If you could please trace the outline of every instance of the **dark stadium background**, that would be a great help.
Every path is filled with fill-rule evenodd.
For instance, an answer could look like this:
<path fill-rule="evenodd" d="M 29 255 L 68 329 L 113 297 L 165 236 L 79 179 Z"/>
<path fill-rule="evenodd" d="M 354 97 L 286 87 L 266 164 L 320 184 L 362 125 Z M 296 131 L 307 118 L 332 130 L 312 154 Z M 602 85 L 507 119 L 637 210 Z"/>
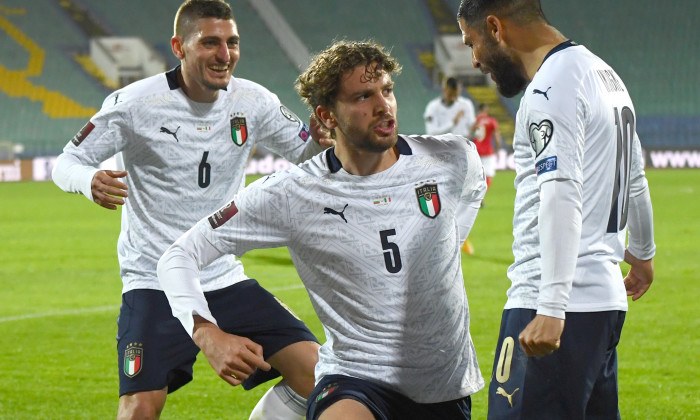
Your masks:
<path fill-rule="evenodd" d="M 89 55 L 89 41 L 92 36 L 139 36 L 164 57 L 169 69 L 178 63 L 170 50 L 173 17 L 181 0 L 1 0 L 0 6 L 0 160 L 27 159 L 56 156 L 68 140 L 79 130 L 112 90 L 91 74 L 79 58 Z M 694 0 L 682 0 L 663 3 L 651 0 L 543 0 L 543 7 L 550 21 L 571 39 L 586 46 L 611 64 L 626 83 L 636 106 L 639 133 L 645 149 L 680 151 L 695 156 L 700 148 L 700 43 L 696 40 L 700 13 Z M 310 0 L 271 0 L 274 5 L 311 54 L 338 39 L 373 39 L 389 47 L 404 66 L 404 72 L 396 78 L 400 129 L 404 133 L 419 133 L 424 130 L 422 115 L 424 107 L 431 98 L 440 94 L 433 57 L 433 39 L 438 33 L 458 32 L 455 16 L 460 0 L 356 0 L 321 2 Z M 235 71 L 236 76 L 253 80 L 269 88 L 292 110 L 304 117 L 309 114 L 292 88 L 298 72 L 249 1 L 231 0 L 241 36 L 242 57 Z M 519 100 L 499 98 L 505 112 L 499 118 L 512 121 Z"/>

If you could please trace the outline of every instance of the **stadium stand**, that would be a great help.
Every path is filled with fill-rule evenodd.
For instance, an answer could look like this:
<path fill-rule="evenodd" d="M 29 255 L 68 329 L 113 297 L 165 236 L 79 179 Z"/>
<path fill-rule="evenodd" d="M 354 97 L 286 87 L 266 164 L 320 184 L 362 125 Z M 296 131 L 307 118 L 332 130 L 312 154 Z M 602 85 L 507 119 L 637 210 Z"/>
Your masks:
<path fill-rule="evenodd" d="M 172 30 L 172 16 L 182 0 L 122 0 L 116 3 L 97 0 L 4 0 L 0 6 L 0 109 L 4 115 L 0 122 L 0 142 L 24 145 L 23 157 L 55 155 L 95 111 L 112 88 L 106 86 L 78 61 L 88 53 L 89 33 L 95 31 L 118 36 L 141 36 L 161 53 L 171 67 L 177 63 L 170 50 L 169 41 Z M 550 21 L 577 42 L 587 46 L 614 66 L 625 81 L 635 101 L 639 118 L 638 128 L 644 145 L 649 148 L 700 148 L 700 97 L 697 93 L 697 70 L 700 66 L 700 44 L 693 41 L 700 13 L 689 1 L 669 2 L 661 7 L 657 1 L 647 0 L 610 2 L 603 0 L 542 0 Z M 431 70 L 429 53 L 434 35 L 450 29 L 450 13 L 455 14 L 460 0 L 389 0 L 374 2 L 354 0 L 333 3 L 333 8 L 321 7 L 314 0 L 271 1 L 311 53 L 326 47 L 335 39 L 356 39 L 371 38 L 390 47 L 404 66 L 403 74 L 396 78 L 401 132 L 418 133 L 423 131 L 422 112 L 428 101 L 440 92 Z M 230 0 L 242 35 L 242 58 L 236 70 L 236 76 L 252 79 L 270 88 L 293 110 L 304 117 L 307 113 L 292 87 L 298 72 L 248 0 Z M 499 98 L 513 116 L 519 99 L 507 100 Z M 436 17 L 430 11 L 434 6 L 451 11 Z"/>
<path fill-rule="evenodd" d="M 0 140 L 23 144 L 26 154 L 30 156 L 56 151 L 54 136 L 62 136 L 64 144 L 94 112 L 105 92 L 99 85 L 85 78 L 76 62 L 72 59 L 72 55 L 83 41 L 80 31 L 68 24 L 62 25 L 54 24 L 65 20 L 61 11 L 54 2 L 46 0 L 35 0 L 27 8 L 27 2 L 16 0 L 6 0 L 0 9 L 0 106 L 4 117 L 0 121 Z"/>
<path fill-rule="evenodd" d="M 390 48 L 393 54 L 403 64 L 403 73 L 395 78 L 398 103 L 400 133 L 423 133 L 424 129 L 422 115 L 427 102 L 440 93 L 418 59 L 417 51 L 421 47 L 432 44 L 434 30 L 422 0 L 413 0 L 369 2 L 347 1 L 334 3 L 332 8 L 318 6 L 318 2 L 311 0 L 275 1 L 280 11 L 296 29 L 298 35 L 313 54 L 330 45 L 334 40 L 345 39 L 357 40 L 370 38 Z"/>

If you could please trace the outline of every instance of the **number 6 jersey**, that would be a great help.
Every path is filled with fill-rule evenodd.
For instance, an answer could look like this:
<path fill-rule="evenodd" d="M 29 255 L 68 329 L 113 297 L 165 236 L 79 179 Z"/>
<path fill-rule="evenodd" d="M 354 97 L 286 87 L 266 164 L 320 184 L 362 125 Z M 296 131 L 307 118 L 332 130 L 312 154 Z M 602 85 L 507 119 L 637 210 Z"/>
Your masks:
<path fill-rule="evenodd" d="M 122 214 L 122 228 L 117 246 L 124 292 L 134 289 L 160 289 L 156 273 L 157 261 L 165 250 L 183 233 L 203 217 L 220 207 L 244 185 L 246 164 L 256 144 L 260 144 L 291 161 L 298 162 L 319 152 L 321 148 L 309 138 L 309 130 L 302 121 L 279 102 L 278 97 L 254 82 L 232 77 L 226 90 L 221 90 L 216 101 L 211 103 L 197 103 L 188 98 L 179 85 L 177 74 L 179 68 L 141 80 L 115 92 L 106 98 L 101 109 L 65 147 L 54 168 L 54 182 L 65 191 L 82 193 L 92 200 L 91 182 L 99 164 L 117 153 L 128 175 L 122 180 L 129 188 Z M 223 288 L 246 278 L 241 263 L 231 254 L 210 265 L 203 273 L 203 288 L 207 291 Z"/>
<path fill-rule="evenodd" d="M 175 314 L 191 333 L 193 312 L 214 321 L 196 284 L 198 269 L 225 252 L 240 255 L 252 249 L 286 246 L 324 328 L 327 341 L 320 350 L 316 373 L 317 380 L 328 374 L 341 374 L 383 384 L 421 403 L 448 401 L 474 393 L 484 386 L 469 332 L 469 312 L 461 268 L 460 241 L 467 232 L 459 232 L 455 217 L 463 206 L 478 207 L 486 190 L 482 167 L 474 145 L 462 137 L 446 135 L 438 137 L 399 137 L 397 147 L 400 153 L 398 161 L 382 172 L 367 176 L 352 175 L 344 171 L 332 148 L 297 167 L 258 180 L 238 194 L 228 205 L 201 221 L 166 252 L 159 263 L 159 278 Z"/>

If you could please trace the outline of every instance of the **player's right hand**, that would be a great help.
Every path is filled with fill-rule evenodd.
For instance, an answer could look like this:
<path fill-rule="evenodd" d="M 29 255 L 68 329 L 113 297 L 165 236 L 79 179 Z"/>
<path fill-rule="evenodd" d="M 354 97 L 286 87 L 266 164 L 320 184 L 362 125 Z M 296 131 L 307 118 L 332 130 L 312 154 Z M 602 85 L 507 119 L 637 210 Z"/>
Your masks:
<path fill-rule="evenodd" d="M 127 176 L 127 171 L 119 171 L 103 170 L 96 173 L 92 180 L 91 187 L 93 199 L 95 203 L 103 207 L 114 211 L 118 207 L 116 206 L 125 204 L 124 198 L 128 197 L 127 189 L 127 185 L 118 179 Z"/>
<path fill-rule="evenodd" d="M 549 355 L 560 347 L 560 338 L 563 331 L 565 320 L 543 315 L 536 315 L 535 317 L 519 335 L 519 341 L 523 349 L 528 357 Z"/>
<path fill-rule="evenodd" d="M 205 355 L 208 361 L 219 377 L 233 386 L 239 385 L 246 379 L 258 368 L 268 371 L 272 367 L 264 360 L 262 347 L 256 343 L 247 338 L 226 333 L 213 324 L 199 324 L 193 335 L 193 339 Z"/>

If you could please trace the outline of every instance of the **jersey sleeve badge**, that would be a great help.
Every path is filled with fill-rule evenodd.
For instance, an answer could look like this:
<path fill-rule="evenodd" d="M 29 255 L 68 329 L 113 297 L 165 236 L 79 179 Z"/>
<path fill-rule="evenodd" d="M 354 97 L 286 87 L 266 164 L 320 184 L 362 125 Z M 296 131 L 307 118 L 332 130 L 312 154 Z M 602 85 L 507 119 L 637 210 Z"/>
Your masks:
<path fill-rule="evenodd" d="M 220 209 L 209 217 L 208 220 L 212 228 L 212 229 L 216 229 L 224 224 L 229 220 L 236 214 L 238 213 L 238 208 L 232 200 L 230 203 Z"/>
<path fill-rule="evenodd" d="M 299 138 L 305 142 L 307 141 L 310 136 L 310 133 L 309 128 L 306 124 L 302 124 L 302 127 L 299 133 L 298 134 Z"/>
<path fill-rule="evenodd" d="M 301 123 L 300 119 L 290 110 L 285 106 L 284 105 L 280 105 L 280 111 L 285 118 L 292 122 Z"/>
<path fill-rule="evenodd" d="M 75 135 L 71 141 L 76 147 L 80 145 L 88 135 L 92 132 L 95 127 L 93 123 L 89 121 L 76 135 Z"/>
<path fill-rule="evenodd" d="M 531 123 L 529 127 L 529 139 L 533 150 L 535 151 L 536 157 L 539 156 L 549 143 L 552 137 L 553 131 L 553 123 L 549 120 L 545 119 L 538 123 Z"/>

